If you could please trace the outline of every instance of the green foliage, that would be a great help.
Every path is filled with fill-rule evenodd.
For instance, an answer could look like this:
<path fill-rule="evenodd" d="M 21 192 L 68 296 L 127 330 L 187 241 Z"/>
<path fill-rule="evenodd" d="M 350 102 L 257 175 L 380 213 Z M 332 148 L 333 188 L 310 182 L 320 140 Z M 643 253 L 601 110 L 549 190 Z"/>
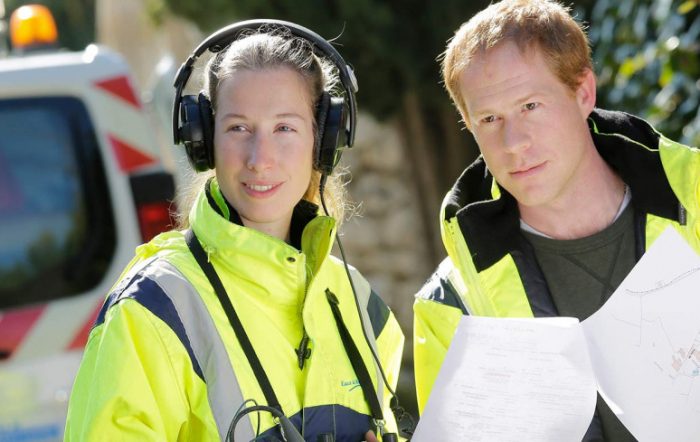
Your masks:
<path fill-rule="evenodd" d="M 46 6 L 52 13 L 56 22 L 59 38 L 59 46 L 72 50 L 81 50 L 91 43 L 95 41 L 95 0 L 5 0 L 6 13 L 8 21 L 11 13 L 20 6 L 27 4 L 40 4 Z"/>
<path fill-rule="evenodd" d="M 659 130 L 670 137 L 692 145 L 700 145 L 700 114 L 698 110 L 700 99 L 700 3 L 696 0 L 598 0 L 591 12 L 589 37 L 593 46 L 594 60 L 599 79 L 598 102 L 601 107 L 619 109 L 644 116 Z"/>

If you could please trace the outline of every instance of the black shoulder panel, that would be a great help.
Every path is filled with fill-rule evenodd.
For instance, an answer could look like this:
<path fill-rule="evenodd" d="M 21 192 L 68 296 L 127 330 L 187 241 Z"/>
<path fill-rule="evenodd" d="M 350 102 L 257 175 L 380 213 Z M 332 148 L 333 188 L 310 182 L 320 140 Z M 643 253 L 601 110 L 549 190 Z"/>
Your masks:
<path fill-rule="evenodd" d="M 433 301 L 441 304 L 460 309 L 463 314 L 468 314 L 466 307 L 462 301 L 452 283 L 437 271 L 426 281 L 426 282 L 416 295 L 417 298 Z"/>

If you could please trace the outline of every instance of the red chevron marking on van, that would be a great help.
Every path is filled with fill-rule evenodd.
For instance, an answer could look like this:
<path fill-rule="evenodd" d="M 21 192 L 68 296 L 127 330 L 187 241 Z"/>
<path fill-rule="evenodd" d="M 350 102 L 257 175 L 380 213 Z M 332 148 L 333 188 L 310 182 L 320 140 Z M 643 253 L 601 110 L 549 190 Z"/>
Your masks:
<path fill-rule="evenodd" d="M 107 134 L 108 137 L 111 144 L 121 170 L 125 172 L 130 172 L 141 167 L 155 163 L 155 158 L 145 154 L 136 148 L 123 141 L 111 134 Z"/>
<path fill-rule="evenodd" d="M 93 83 L 95 86 L 106 91 L 119 98 L 140 109 L 141 108 L 141 104 L 132 87 L 128 77 L 124 76 L 118 76 Z"/>
<path fill-rule="evenodd" d="M 9 358 L 27 335 L 33 326 L 37 321 L 45 309 L 44 305 L 32 307 L 12 310 L 0 313 L 0 358 L 4 359 Z"/>
<path fill-rule="evenodd" d="M 101 309 L 103 304 L 102 300 L 100 300 L 95 308 L 88 318 L 79 331 L 75 336 L 67 348 L 68 350 L 81 349 L 86 345 L 89 334 Z"/>

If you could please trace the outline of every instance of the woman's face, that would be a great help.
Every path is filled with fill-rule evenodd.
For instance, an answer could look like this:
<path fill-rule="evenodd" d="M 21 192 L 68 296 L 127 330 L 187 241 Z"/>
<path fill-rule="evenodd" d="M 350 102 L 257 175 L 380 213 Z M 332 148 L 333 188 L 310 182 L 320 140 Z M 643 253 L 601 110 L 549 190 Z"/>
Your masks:
<path fill-rule="evenodd" d="M 280 67 L 261 70 L 242 70 L 220 83 L 217 95 L 217 106 L 215 118 L 214 140 L 216 175 L 223 194 L 238 212 L 245 226 L 253 228 L 284 240 L 288 239 L 289 228 L 293 210 L 308 188 L 312 173 L 312 161 L 314 141 L 312 102 L 308 86 L 300 74 L 290 68 Z"/>

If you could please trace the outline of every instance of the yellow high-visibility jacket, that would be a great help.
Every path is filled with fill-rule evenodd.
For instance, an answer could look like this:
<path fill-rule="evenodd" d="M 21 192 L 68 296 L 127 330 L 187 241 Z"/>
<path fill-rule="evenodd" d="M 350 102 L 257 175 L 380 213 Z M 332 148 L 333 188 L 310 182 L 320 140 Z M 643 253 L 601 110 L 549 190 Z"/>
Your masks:
<path fill-rule="evenodd" d="M 255 374 L 210 283 L 189 250 L 182 232 L 170 231 L 141 246 L 108 297 L 90 335 L 70 399 L 65 441 L 139 440 L 196 441 L 224 440 L 236 411 L 247 405 L 267 404 Z M 338 298 L 341 315 L 371 376 L 374 391 L 382 404 L 388 430 L 396 432 L 396 426 L 388 406 L 390 399 L 362 331 L 363 325 L 392 385 L 396 385 L 404 338 L 392 313 L 355 269 L 350 268 L 362 314 L 361 322 L 343 262 L 330 255 L 335 236 L 335 220 L 316 214 L 317 207 L 303 201 L 296 207 L 291 227 L 300 233 L 300 250 L 278 239 L 236 223 L 237 215 L 224 199 L 215 180 L 211 181 L 199 196 L 190 214 L 191 226 L 221 280 L 284 411 L 307 440 L 315 440 L 319 434 L 330 433 L 338 440 L 361 441 L 371 424 L 370 410 L 344 347 L 326 295 L 327 288 Z M 246 414 L 235 428 L 236 440 L 250 440 L 257 434 L 280 437 L 279 429 L 269 412 Z M 310 355 L 300 370 L 297 352 L 305 329 L 309 339 Z"/>
<path fill-rule="evenodd" d="M 419 410 L 423 410 L 458 323 L 463 314 L 497 317 L 557 316 L 557 312 L 543 276 L 536 263 L 533 250 L 520 232 L 518 205 L 512 196 L 499 187 L 487 170 L 483 159 L 479 158 L 465 171 L 445 198 L 441 209 L 441 233 L 448 256 L 416 296 L 414 307 L 414 351 L 415 377 Z M 588 120 L 594 142 L 601 155 L 630 187 L 635 214 L 635 233 L 638 259 L 668 226 L 673 226 L 696 251 L 700 252 L 700 150 L 674 142 L 657 132 L 646 122 L 628 114 L 595 109 Z"/>

